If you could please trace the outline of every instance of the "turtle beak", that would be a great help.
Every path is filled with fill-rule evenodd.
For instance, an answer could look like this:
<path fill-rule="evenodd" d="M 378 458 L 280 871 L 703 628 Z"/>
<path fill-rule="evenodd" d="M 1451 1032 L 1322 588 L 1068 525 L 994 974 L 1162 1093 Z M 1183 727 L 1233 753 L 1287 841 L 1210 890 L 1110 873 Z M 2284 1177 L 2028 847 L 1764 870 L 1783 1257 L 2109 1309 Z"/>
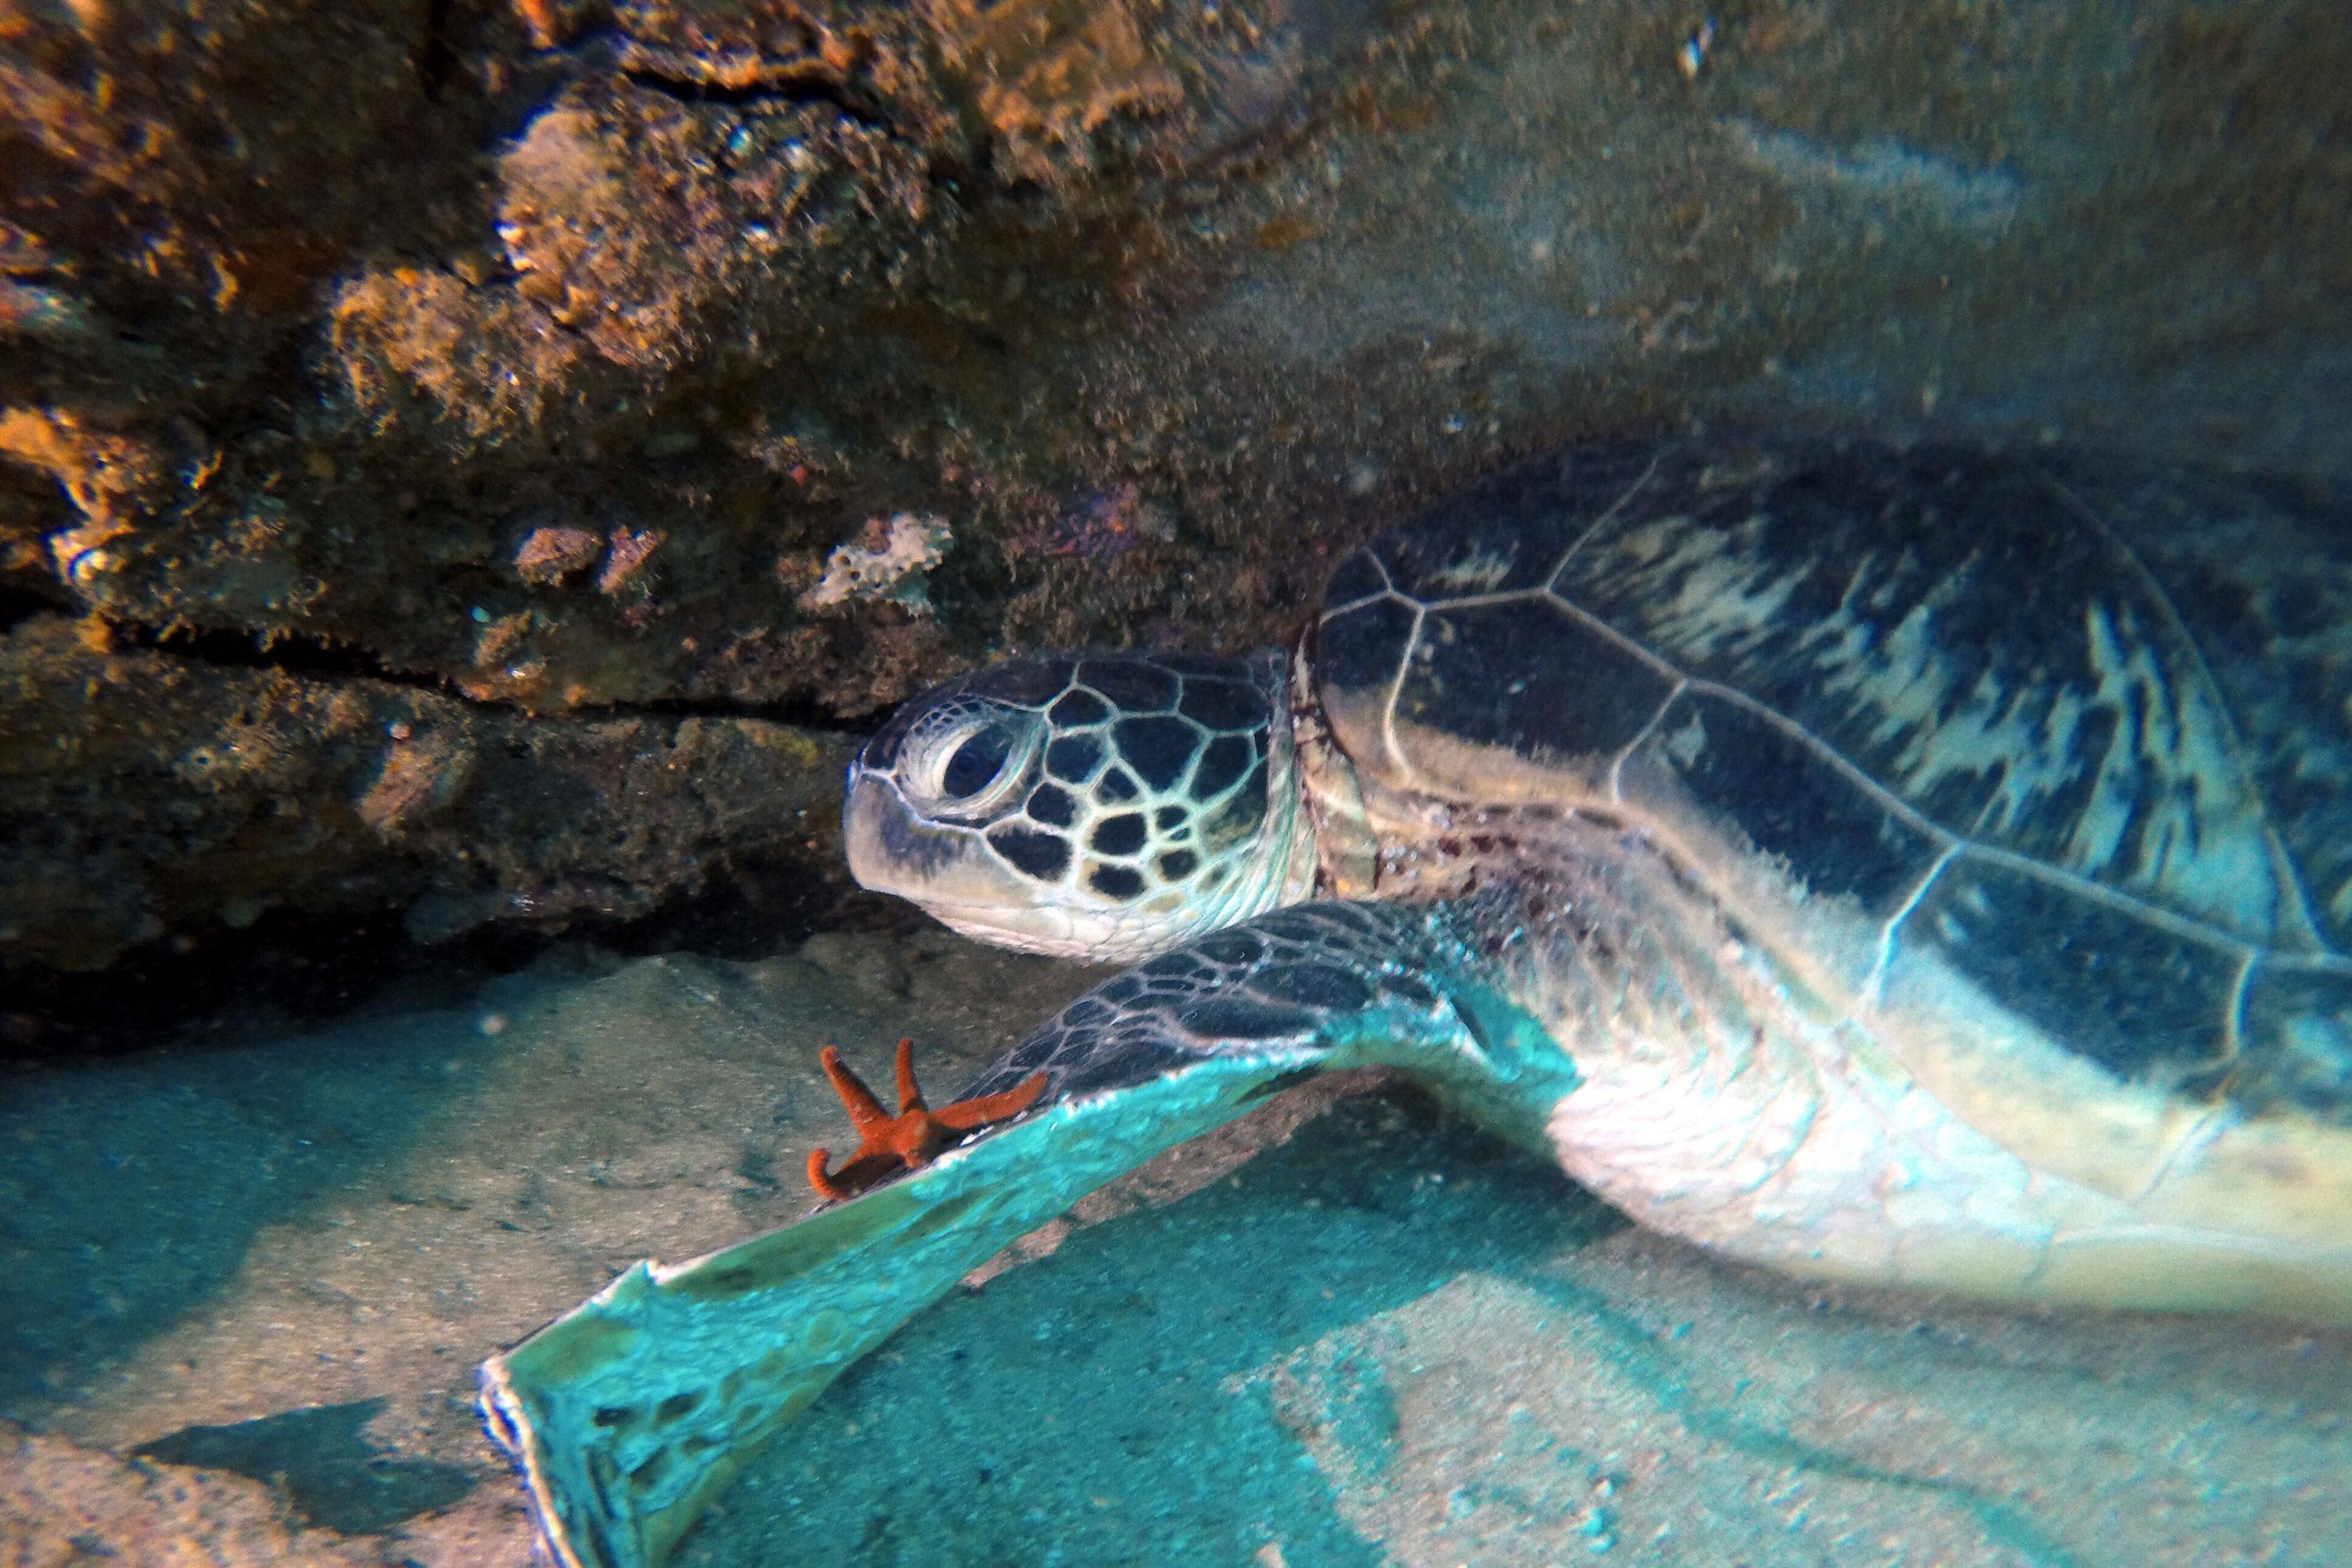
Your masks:
<path fill-rule="evenodd" d="M 954 836 L 928 827 L 915 815 L 894 787 L 877 774 L 861 772 L 853 776 L 843 808 L 842 826 L 849 867 L 856 880 L 867 889 L 922 901 L 923 893 L 964 850 Z"/>
<path fill-rule="evenodd" d="M 933 823 L 913 810 L 888 776 L 861 770 L 852 778 L 843 810 L 843 830 L 846 857 L 854 878 L 866 889 L 908 900 L 960 929 L 972 929 L 993 942 L 999 920 L 972 918 L 977 910 L 1008 921 L 1039 905 L 1039 889 L 993 859 L 972 826 Z"/>

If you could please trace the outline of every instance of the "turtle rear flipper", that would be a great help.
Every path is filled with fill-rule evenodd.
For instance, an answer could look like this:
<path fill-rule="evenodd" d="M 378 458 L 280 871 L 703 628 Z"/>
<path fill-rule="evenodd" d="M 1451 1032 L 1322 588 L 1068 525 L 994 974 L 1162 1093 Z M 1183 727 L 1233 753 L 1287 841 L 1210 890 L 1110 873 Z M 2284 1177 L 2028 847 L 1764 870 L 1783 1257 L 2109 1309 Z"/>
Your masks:
<path fill-rule="evenodd" d="M 1502 1060 L 1544 1037 L 1482 980 L 1489 966 L 1457 938 L 1466 911 L 1438 907 L 1319 904 L 1285 910 L 1210 936 L 1097 986 L 1026 1037 L 959 1100 L 1012 1087 L 1042 1069 L 1049 1086 L 1039 1108 L 898 1179 L 794 1225 L 677 1267 L 638 1263 L 583 1305 L 482 1368 L 482 1403 L 490 1433 L 517 1460 L 551 1557 L 566 1568 L 638 1568 L 659 1563 L 759 1445 L 810 1405 L 835 1377 L 993 1253 L 1119 1174 L 1234 1118 L 1302 1072 L 1385 1062 L 1444 1080 L 1506 1078 L 1532 1068 Z"/>

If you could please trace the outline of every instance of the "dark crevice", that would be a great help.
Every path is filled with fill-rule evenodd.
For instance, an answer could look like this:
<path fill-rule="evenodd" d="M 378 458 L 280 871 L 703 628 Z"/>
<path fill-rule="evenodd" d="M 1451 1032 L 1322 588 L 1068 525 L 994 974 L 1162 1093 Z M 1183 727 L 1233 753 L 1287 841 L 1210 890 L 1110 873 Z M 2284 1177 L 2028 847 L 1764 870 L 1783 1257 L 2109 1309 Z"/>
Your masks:
<path fill-rule="evenodd" d="M 61 592 L 48 593 L 16 583 L 0 581 L 0 636 L 4 636 L 26 621 L 44 614 L 74 615 L 78 607 Z"/>
<path fill-rule="evenodd" d="M 428 102 L 438 102 L 459 65 L 458 51 L 451 37 L 455 0 L 426 0 L 422 37 L 413 62 L 421 89 Z"/>
<path fill-rule="evenodd" d="M 370 680 L 427 692 L 475 708 L 505 711 L 507 705 L 482 702 L 463 692 L 444 676 L 396 668 L 372 650 L 328 637 L 299 633 L 259 633 L 243 629 L 176 627 L 165 629 L 114 620 L 108 625 L 120 645 L 217 668 L 264 670 L 312 680 Z"/>
<path fill-rule="evenodd" d="M 544 932 L 494 925 L 467 933 L 466 940 L 425 950 L 405 933 L 396 910 L 350 913 L 276 908 L 242 931 L 220 927 L 135 947 L 105 970 L 86 973 L 52 970 L 37 964 L 1 966 L 0 1060 L 45 1061 L 154 1048 L 187 1029 L 191 1045 L 210 1037 L 237 1041 L 259 1021 L 295 1025 L 341 1016 L 364 1005 L 395 982 L 407 985 L 417 1005 L 454 1005 L 479 984 L 526 966 L 557 943 Z"/>
<path fill-rule="evenodd" d="M 369 650 L 323 637 L 296 634 L 262 635 L 240 630 L 177 628 L 166 631 L 117 621 L 109 625 L 121 644 L 219 668 L 266 669 L 305 678 L 337 679 L 363 679 L 441 692 L 449 690 L 438 677 L 398 671 Z"/>
<path fill-rule="evenodd" d="M 310 1026 L 371 1007 L 462 1006 L 483 984 L 545 960 L 595 963 L 595 954 L 637 957 L 683 952 L 751 963 L 789 951 L 820 930 L 908 930 L 922 919 L 910 907 L 850 888 L 842 876 L 812 875 L 809 864 L 751 856 L 640 916 L 575 917 L 558 929 L 492 921 L 429 945 L 407 932 L 399 910 L 270 909 L 246 930 L 215 926 L 143 943 L 101 972 L 67 972 L 35 964 L 0 965 L 0 1065 L 59 1061 L 157 1048 L 244 1043 L 257 1031 Z"/>
<path fill-rule="evenodd" d="M 814 72 L 781 77 L 739 86 L 720 84 L 667 72 L 641 64 L 623 68 L 622 77 L 633 85 L 684 103 L 741 106 L 770 102 L 828 104 L 864 127 L 895 135 L 898 129 L 879 104 L 836 78 Z"/>
<path fill-rule="evenodd" d="M 620 717 L 751 719 L 850 736 L 871 734 L 887 714 L 846 721 L 819 701 L 807 698 L 758 702 L 683 698 L 577 705 L 552 714 L 536 714 L 510 704 L 485 701 L 465 692 L 445 676 L 396 668 L 370 649 L 317 636 L 295 633 L 259 634 L 242 630 L 159 629 L 130 623 L 110 622 L 110 629 L 122 645 L 216 668 L 266 670 L 307 679 L 377 681 L 432 693 L 474 709 L 558 721 Z M 47 601 L 36 601 L 16 620 L 58 608 Z M 7 593 L 0 589 L 0 630 L 10 625 Z"/>

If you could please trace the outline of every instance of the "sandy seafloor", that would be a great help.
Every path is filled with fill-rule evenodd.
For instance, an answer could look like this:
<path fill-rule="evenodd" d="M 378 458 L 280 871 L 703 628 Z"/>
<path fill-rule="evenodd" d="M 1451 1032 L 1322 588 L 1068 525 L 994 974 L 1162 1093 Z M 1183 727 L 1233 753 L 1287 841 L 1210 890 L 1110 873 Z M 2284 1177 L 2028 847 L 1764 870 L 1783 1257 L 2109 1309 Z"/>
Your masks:
<path fill-rule="evenodd" d="M 2243 1322 L 2026 1316 L 1798 1286 L 1719 1265 L 1631 1229 L 1570 1184 L 1397 1086 L 1358 1077 L 1306 1088 L 1101 1195 L 981 1286 L 957 1291 L 831 1392 L 751 1469 L 683 1552 L 689 1564 L 1289 1564 L 1289 1568 L 1570 1564 L 2352 1564 L 2352 1336 Z M 684 1258 L 804 1213 L 801 1157 L 845 1131 L 814 1058 L 832 1039 L 878 1082 L 898 1034 L 914 1035 L 935 1100 L 1087 979 L 1079 971 L 923 936 L 828 934 L 764 963 L 571 955 L 423 1011 L 385 1003 L 334 1026 L 6 1076 L 0 1113 L 0 1564 L 523 1563 L 530 1548 L 519 1496 L 475 1426 L 473 1368 L 646 1255 Z"/>

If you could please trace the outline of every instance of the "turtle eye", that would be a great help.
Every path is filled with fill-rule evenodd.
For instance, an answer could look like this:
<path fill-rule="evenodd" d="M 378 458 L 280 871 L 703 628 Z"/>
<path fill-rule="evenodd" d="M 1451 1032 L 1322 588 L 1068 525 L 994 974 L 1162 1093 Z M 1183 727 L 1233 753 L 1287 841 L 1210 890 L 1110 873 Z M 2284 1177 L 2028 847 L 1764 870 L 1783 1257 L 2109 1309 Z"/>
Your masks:
<path fill-rule="evenodd" d="M 929 805 L 964 816 L 988 812 L 1022 783 L 1037 745 L 1037 715 L 1017 711 L 963 715 L 961 721 L 943 726 L 921 749 L 921 755 L 908 780 Z"/>
<path fill-rule="evenodd" d="M 940 774 L 943 794 L 950 799 L 961 800 L 980 795 L 999 779 L 1013 751 L 1013 738 L 1003 724 L 992 724 L 959 742 L 949 755 Z"/>

